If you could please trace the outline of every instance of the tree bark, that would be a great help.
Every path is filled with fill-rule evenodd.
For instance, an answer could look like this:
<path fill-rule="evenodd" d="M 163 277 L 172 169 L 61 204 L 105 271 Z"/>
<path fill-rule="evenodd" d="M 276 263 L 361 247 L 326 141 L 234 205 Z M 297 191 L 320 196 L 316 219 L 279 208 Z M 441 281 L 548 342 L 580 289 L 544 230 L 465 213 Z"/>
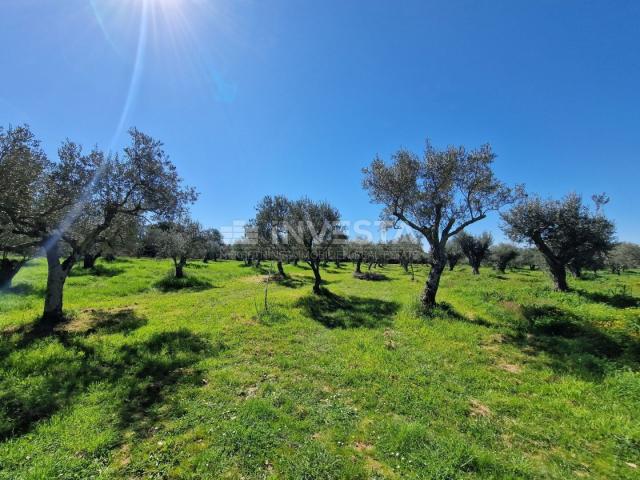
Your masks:
<path fill-rule="evenodd" d="M 479 270 L 479 266 L 475 264 L 473 264 L 472 267 L 472 272 L 474 275 L 478 275 L 480 274 Z"/>
<path fill-rule="evenodd" d="M 94 268 L 97 258 L 99 258 L 100 254 L 100 253 L 95 254 L 95 255 L 88 253 L 84 255 L 83 260 L 83 268 L 85 269 L 89 269 Z"/>
<path fill-rule="evenodd" d="M 434 259 L 421 299 L 422 307 L 426 312 L 436 306 L 436 297 L 439 286 L 441 275 L 445 267 L 446 263 L 443 259 Z"/>
<path fill-rule="evenodd" d="M 564 265 L 559 263 L 555 263 L 553 264 L 548 262 L 550 268 L 550 272 L 552 276 L 554 284 L 554 290 L 559 291 L 565 292 L 569 290 L 566 278 L 566 269 Z"/>
<path fill-rule="evenodd" d="M 309 263 L 313 272 L 314 278 L 313 293 L 317 294 L 321 294 L 321 288 L 320 263 L 320 259 L 316 260 L 311 260 Z"/>
<path fill-rule="evenodd" d="M 61 263 L 59 249 L 56 242 L 46 252 L 48 270 L 44 309 L 42 319 L 42 323 L 48 327 L 52 327 L 63 320 L 63 292 L 65 281 L 75 262 L 75 257 L 73 254 Z"/>
<path fill-rule="evenodd" d="M 283 268 L 283 264 L 281 260 L 278 260 L 277 263 L 277 268 L 278 274 L 282 276 L 283 277 L 287 276 L 286 275 Z"/>
<path fill-rule="evenodd" d="M 184 278 L 184 267 L 186 263 L 186 258 L 181 257 L 178 261 L 174 260 L 175 268 L 175 277 L 178 278 Z"/>
<path fill-rule="evenodd" d="M 0 261 L 0 289 L 10 287 L 13 279 L 25 262 L 24 260 L 13 260 L 5 258 Z"/>
<path fill-rule="evenodd" d="M 543 256 L 549 268 L 554 284 L 554 290 L 565 292 L 569 290 L 566 278 L 566 266 L 553 252 L 544 242 L 539 235 L 533 237 L 533 242 Z"/>

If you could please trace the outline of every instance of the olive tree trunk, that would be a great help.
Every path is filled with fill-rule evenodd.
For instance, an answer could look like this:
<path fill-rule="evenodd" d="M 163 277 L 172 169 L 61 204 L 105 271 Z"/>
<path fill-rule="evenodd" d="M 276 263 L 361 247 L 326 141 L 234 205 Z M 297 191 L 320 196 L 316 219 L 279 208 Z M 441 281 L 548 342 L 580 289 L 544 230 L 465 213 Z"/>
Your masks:
<path fill-rule="evenodd" d="M 13 279 L 25 262 L 24 260 L 17 260 L 13 259 L 3 258 L 0 262 L 0 289 L 10 287 Z"/>
<path fill-rule="evenodd" d="M 178 278 L 184 278 L 184 267 L 186 264 L 186 258 L 184 257 L 180 257 L 178 258 L 174 258 L 175 273 L 175 277 Z"/>
<path fill-rule="evenodd" d="M 554 290 L 565 292 L 569 290 L 566 278 L 566 269 L 564 265 L 559 263 L 553 265 L 549 262 L 550 273 L 553 279 L 554 285 Z"/>
<path fill-rule="evenodd" d="M 424 310 L 429 310 L 436 306 L 436 297 L 439 286 L 440 278 L 447 262 L 440 258 L 434 258 L 424 290 L 421 297 L 422 306 Z"/>
<path fill-rule="evenodd" d="M 535 245 L 543 256 L 549 268 L 549 270 L 553 280 L 555 290 L 565 292 L 569 290 L 566 278 L 566 263 L 560 260 L 548 246 L 539 238 L 534 238 L 533 240 Z"/>
<path fill-rule="evenodd" d="M 277 268 L 278 274 L 284 277 L 286 276 L 285 272 L 284 272 L 282 260 L 278 260 L 277 263 Z"/>
<path fill-rule="evenodd" d="M 320 260 L 318 259 L 314 260 L 312 259 L 309 263 L 314 274 L 314 278 L 313 293 L 318 294 L 322 293 L 321 292 Z"/>
<path fill-rule="evenodd" d="M 99 258 L 100 254 L 100 253 L 94 254 L 90 254 L 88 253 L 84 255 L 83 260 L 83 268 L 86 269 L 90 269 L 94 268 L 97 258 Z"/>
<path fill-rule="evenodd" d="M 44 309 L 42 319 L 42 324 L 52 327 L 64 319 L 63 310 L 63 291 L 65 282 L 75 262 L 75 255 L 70 256 L 62 262 L 60 262 L 60 254 L 58 245 L 55 243 L 46 251 L 47 265 L 48 267 Z"/>

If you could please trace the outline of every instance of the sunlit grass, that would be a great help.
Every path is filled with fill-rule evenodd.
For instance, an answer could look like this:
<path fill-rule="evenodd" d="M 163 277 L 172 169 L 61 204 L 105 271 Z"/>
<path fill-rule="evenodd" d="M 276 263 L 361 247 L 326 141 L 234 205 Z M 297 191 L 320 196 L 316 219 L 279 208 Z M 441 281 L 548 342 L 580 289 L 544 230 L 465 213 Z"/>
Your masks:
<path fill-rule="evenodd" d="M 51 337 L 29 336 L 29 326 L 40 314 L 46 270 L 41 259 L 32 263 L 16 276 L 13 289 L 0 295 L 0 435 L 0 477 L 5 478 L 450 478 L 631 478 L 638 473 L 640 437 L 639 317 L 640 274 L 602 275 L 572 282 L 572 293 L 553 293 L 549 279 L 542 272 L 517 271 L 498 274 L 486 268 L 476 277 L 465 267 L 444 274 L 440 296 L 442 307 L 432 316 L 422 317 L 416 303 L 427 268 L 417 267 L 415 282 L 396 265 L 376 270 L 388 278 L 379 282 L 353 278 L 351 265 L 331 266 L 322 273 L 329 295 L 311 296 L 311 271 L 305 267 L 284 266 L 291 278 L 281 283 L 269 282 L 269 311 L 264 312 L 264 272 L 232 261 L 190 264 L 184 286 L 170 283 L 171 262 L 143 259 L 123 259 L 112 263 L 100 262 L 95 272 L 77 270 L 68 280 L 64 302 L 70 321 Z"/>

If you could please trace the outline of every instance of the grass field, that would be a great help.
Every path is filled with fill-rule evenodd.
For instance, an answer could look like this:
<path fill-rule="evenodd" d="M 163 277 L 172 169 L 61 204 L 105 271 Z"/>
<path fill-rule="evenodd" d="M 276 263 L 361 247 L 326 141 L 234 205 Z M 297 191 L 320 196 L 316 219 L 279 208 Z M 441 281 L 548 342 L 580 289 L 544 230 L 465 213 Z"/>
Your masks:
<path fill-rule="evenodd" d="M 418 266 L 414 283 L 397 265 L 379 269 L 388 279 L 374 282 L 351 278 L 351 264 L 323 271 L 330 295 L 311 296 L 311 271 L 303 266 L 285 266 L 292 278 L 282 284 L 269 283 L 269 313 L 263 313 L 264 277 L 255 269 L 232 261 L 189 264 L 187 285 L 162 280 L 171 268 L 168 261 L 122 259 L 110 264 L 99 262 L 96 271 L 74 270 L 66 285 L 65 307 L 72 317 L 58 332 L 43 338 L 29 334 L 29 327 L 41 311 L 46 269 L 42 261 L 33 261 L 18 274 L 11 290 L 0 294 L 0 478 L 79 478 L 379 479 L 466 478 L 640 478 L 640 272 L 630 272 L 620 276 L 601 274 L 572 282 L 572 293 L 554 293 L 545 273 L 520 270 L 500 275 L 486 268 L 475 278 L 465 266 L 444 274 L 440 294 L 444 306 L 428 319 L 417 314 L 416 300 L 427 270 Z"/>

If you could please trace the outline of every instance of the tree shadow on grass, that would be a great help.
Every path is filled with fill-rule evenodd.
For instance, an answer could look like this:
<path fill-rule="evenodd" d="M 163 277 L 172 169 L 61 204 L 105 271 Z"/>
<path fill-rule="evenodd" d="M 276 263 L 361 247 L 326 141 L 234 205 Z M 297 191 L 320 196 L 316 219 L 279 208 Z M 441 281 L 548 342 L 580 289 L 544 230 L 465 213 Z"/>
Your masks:
<path fill-rule="evenodd" d="M 118 414 L 118 426 L 123 430 L 143 431 L 155 419 L 152 406 L 165 402 L 168 394 L 181 386 L 200 385 L 201 373 L 194 367 L 200 360 L 217 354 L 224 349 L 224 344 L 213 345 L 205 338 L 185 329 L 158 333 L 110 349 L 88 342 L 86 335 L 58 332 L 25 344 L 5 338 L 1 339 L 1 343 L 11 342 L 11 355 L 4 360 L 0 369 L 0 441 L 14 438 L 29 431 L 40 422 L 49 418 L 64 408 L 71 407 L 93 385 L 98 383 L 112 394 L 112 401 Z"/>
<path fill-rule="evenodd" d="M 362 272 L 361 273 L 355 272 L 351 275 L 356 279 L 368 281 L 388 281 L 391 279 L 386 275 L 381 273 L 373 272 Z"/>
<path fill-rule="evenodd" d="M 303 287 L 308 284 L 312 283 L 312 279 L 308 277 L 295 277 L 288 275 L 288 276 L 275 279 L 277 284 L 285 287 L 295 289 Z"/>
<path fill-rule="evenodd" d="M 182 290 L 203 291 L 214 287 L 209 281 L 208 281 L 195 276 L 188 275 L 181 278 L 178 278 L 172 275 L 168 275 L 154 284 L 155 287 L 164 293 Z"/>
<path fill-rule="evenodd" d="M 592 292 L 581 289 L 574 289 L 574 291 L 584 298 L 593 302 L 606 304 L 615 308 L 621 308 L 640 307 L 640 298 L 631 295 L 625 291 L 612 291 L 607 293 L 601 292 Z"/>
<path fill-rule="evenodd" d="M 543 352 L 550 358 L 549 366 L 559 372 L 572 374 L 588 380 L 601 380 L 612 367 L 638 368 L 640 364 L 640 343 L 638 339 L 619 331 L 605 331 L 589 322 L 563 309 L 550 305 L 527 305 L 522 307 L 522 313 L 526 323 L 514 334 L 509 336 L 510 341 L 518 346 L 526 352 L 536 356 Z"/>
<path fill-rule="evenodd" d="M 125 271 L 125 269 L 112 266 L 107 266 L 100 264 L 98 264 L 93 267 L 88 269 L 82 268 L 73 268 L 69 274 L 70 277 L 97 276 L 100 277 L 112 277 L 121 274 Z"/>
<path fill-rule="evenodd" d="M 45 292 L 44 286 L 36 287 L 32 284 L 28 283 L 20 283 L 7 287 L 3 288 L 5 289 L 0 288 L 0 293 L 6 293 L 18 295 L 33 295 L 44 296 Z"/>
<path fill-rule="evenodd" d="M 294 306 L 301 308 L 306 316 L 319 322 L 328 328 L 377 328 L 392 325 L 393 316 L 399 309 L 399 303 L 377 299 L 367 298 L 350 295 L 342 297 L 323 289 L 323 294 L 301 297 Z"/>
<path fill-rule="evenodd" d="M 108 310 L 100 309 L 87 309 L 80 312 L 67 322 L 59 327 L 58 331 L 72 333 L 95 334 L 111 334 L 120 333 L 127 334 L 149 323 L 145 317 L 138 316 L 134 310 L 130 308 L 117 308 Z"/>
<path fill-rule="evenodd" d="M 483 318 L 478 316 L 470 317 L 464 315 L 459 312 L 448 302 L 438 302 L 435 308 L 432 309 L 428 312 L 421 311 L 422 306 L 418 303 L 415 307 L 417 310 L 413 313 L 426 318 L 447 318 L 452 320 L 475 324 L 478 325 L 489 328 L 493 328 L 497 325 L 495 325 Z"/>

